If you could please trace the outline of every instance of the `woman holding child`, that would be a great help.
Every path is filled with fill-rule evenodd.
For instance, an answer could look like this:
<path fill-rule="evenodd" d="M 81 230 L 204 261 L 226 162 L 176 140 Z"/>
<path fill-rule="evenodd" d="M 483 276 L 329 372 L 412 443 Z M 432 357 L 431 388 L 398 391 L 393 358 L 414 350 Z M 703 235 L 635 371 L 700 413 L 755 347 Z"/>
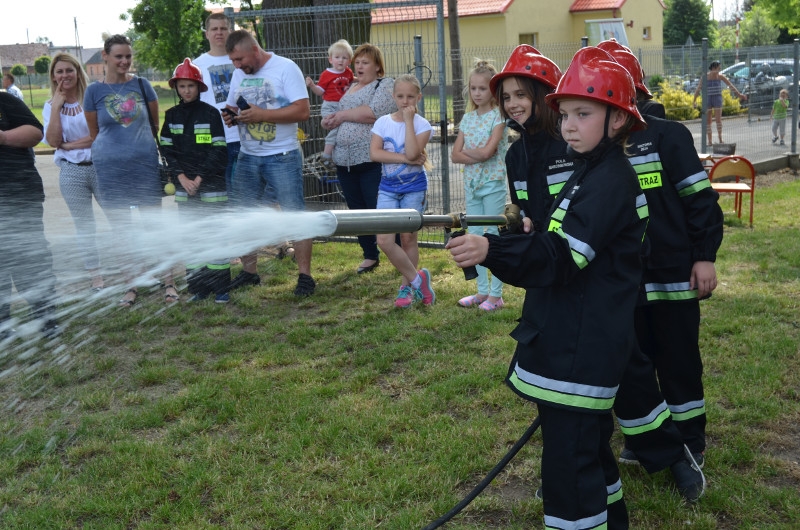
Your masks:
<path fill-rule="evenodd" d="M 333 159 L 337 167 L 337 174 L 348 208 L 353 209 L 375 209 L 377 205 L 378 188 L 381 180 L 381 163 L 371 161 L 370 154 L 371 129 L 377 118 L 395 112 L 397 108 L 392 96 L 394 79 L 385 77 L 384 62 L 381 50 L 372 44 L 364 43 L 354 51 L 353 68 L 356 79 L 340 101 L 340 110 L 322 119 L 322 126 L 327 130 L 339 127 Z M 379 252 L 375 235 L 362 235 L 357 237 L 363 252 L 363 260 L 356 270 L 360 274 L 372 271 L 379 265 Z"/>

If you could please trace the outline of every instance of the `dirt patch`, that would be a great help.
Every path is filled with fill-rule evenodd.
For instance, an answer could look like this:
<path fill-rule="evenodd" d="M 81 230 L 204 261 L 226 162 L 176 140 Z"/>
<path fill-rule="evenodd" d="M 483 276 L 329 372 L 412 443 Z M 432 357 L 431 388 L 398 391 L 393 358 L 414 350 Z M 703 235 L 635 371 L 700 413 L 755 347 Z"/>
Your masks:
<path fill-rule="evenodd" d="M 782 169 L 762 174 L 757 174 L 756 179 L 756 183 L 757 187 L 769 187 L 786 182 L 791 182 L 800 180 L 800 176 L 797 171 L 790 168 L 784 168 Z"/>

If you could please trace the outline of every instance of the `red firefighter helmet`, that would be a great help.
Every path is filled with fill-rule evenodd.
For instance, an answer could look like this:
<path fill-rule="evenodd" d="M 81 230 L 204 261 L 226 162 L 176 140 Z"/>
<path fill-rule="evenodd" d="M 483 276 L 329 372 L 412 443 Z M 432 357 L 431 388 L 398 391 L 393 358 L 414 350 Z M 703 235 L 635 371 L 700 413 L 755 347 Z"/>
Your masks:
<path fill-rule="evenodd" d="M 172 78 L 168 82 L 169 88 L 175 88 L 175 84 L 177 80 L 190 80 L 198 83 L 200 92 L 205 92 L 209 89 L 204 82 L 202 73 L 199 67 L 192 63 L 192 62 L 189 58 L 185 58 L 184 61 L 175 68 Z"/>
<path fill-rule="evenodd" d="M 607 52 L 630 73 L 634 80 L 636 89 L 640 91 L 646 95 L 649 100 L 653 97 L 651 93 L 644 82 L 645 75 L 642 66 L 638 59 L 629 48 L 621 44 L 614 39 L 610 39 L 605 41 L 600 42 L 597 47 Z"/>
<path fill-rule="evenodd" d="M 550 88 L 555 89 L 562 75 L 561 71 L 553 61 L 542 55 L 535 47 L 525 44 L 516 47 L 501 71 L 493 76 L 490 82 L 490 88 L 493 94 L 495 93 L 499 82 L 506 77 L 517 76 L 528 77 L 542 83 Z"/>
<path fill-rule="evenodd" d="M 615 107 L 625 112 L 634 118 L 636 122 L 631 130 L 637 130 L 645 127 L 646 123 L 639 112 L 636 105 L 636 93 L 633 79 L 626 69 L 618 63 L 605 51 L 596 47 L 585 47 L 576 52 L 569 67 L 562 77 L 555 91 L 544 97 L 547 103 L 558 112 L 558 101 L 562 99 L 575 98 L 586 99 Z"/>

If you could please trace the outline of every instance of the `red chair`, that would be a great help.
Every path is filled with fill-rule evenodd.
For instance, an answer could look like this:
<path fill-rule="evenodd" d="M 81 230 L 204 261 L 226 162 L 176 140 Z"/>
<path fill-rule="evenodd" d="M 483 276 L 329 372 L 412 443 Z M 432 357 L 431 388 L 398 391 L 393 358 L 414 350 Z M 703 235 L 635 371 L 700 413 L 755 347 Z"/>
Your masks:
<path fill-rule="evenodd" d="M 752 228 L 756 172 L 751 162 L 742 156 L 733 155 L 721 158 L 714 163 L 708 174 L 713 189 L 720 193 L 734 193 L 734 210 L 741 219 L 743 196 L 750 195 L 750 209 L 749 224 Z"/>

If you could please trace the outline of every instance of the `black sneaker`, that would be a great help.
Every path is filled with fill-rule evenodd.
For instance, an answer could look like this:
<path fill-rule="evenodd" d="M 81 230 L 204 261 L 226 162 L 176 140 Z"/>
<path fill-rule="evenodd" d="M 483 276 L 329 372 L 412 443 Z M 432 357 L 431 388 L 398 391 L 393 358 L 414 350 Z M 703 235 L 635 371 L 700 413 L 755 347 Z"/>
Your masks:
<path fill-rule="evenodd" d="M 685 457 L 669 467 L 677 486 L 679 492 L 687 502 L 693 503 L 697 501 L 704 493 L 706 486 L 706 480 L 704 475 L 688 448 L 685 448 Z"/>
<path fill-rule="evenodd" d="M 259 276 L 255 273 L 251 273 L 246 271 L 241 271 L 231 282 L 229 285 L 228 290 L 233 290 L 244 286 L 251 285 L 260 285 L 261 281 Z"/>
<path fill-rule="evenodd" d="M 50 339 L 56 338 L 60 335 L 62 331 L 55 319 L 49 319 L 42 325 L 41 332 L 45 338 Z"/>
<path fill-rule="evenodd" d="M 316 285 L 315 282 L 311 276 L 301 273 L 299 275 L 297 285 L 294 291 L 294 296 L 310 296 L 314 294 Z"/>
<path fill-rule="evenodd" d="M 636 465 L 640 464 L 639 463 L 638 458 L 634 452 L 630 449 L 624 446 L 620 454 L 618 461 L 623 464 Z"/>

